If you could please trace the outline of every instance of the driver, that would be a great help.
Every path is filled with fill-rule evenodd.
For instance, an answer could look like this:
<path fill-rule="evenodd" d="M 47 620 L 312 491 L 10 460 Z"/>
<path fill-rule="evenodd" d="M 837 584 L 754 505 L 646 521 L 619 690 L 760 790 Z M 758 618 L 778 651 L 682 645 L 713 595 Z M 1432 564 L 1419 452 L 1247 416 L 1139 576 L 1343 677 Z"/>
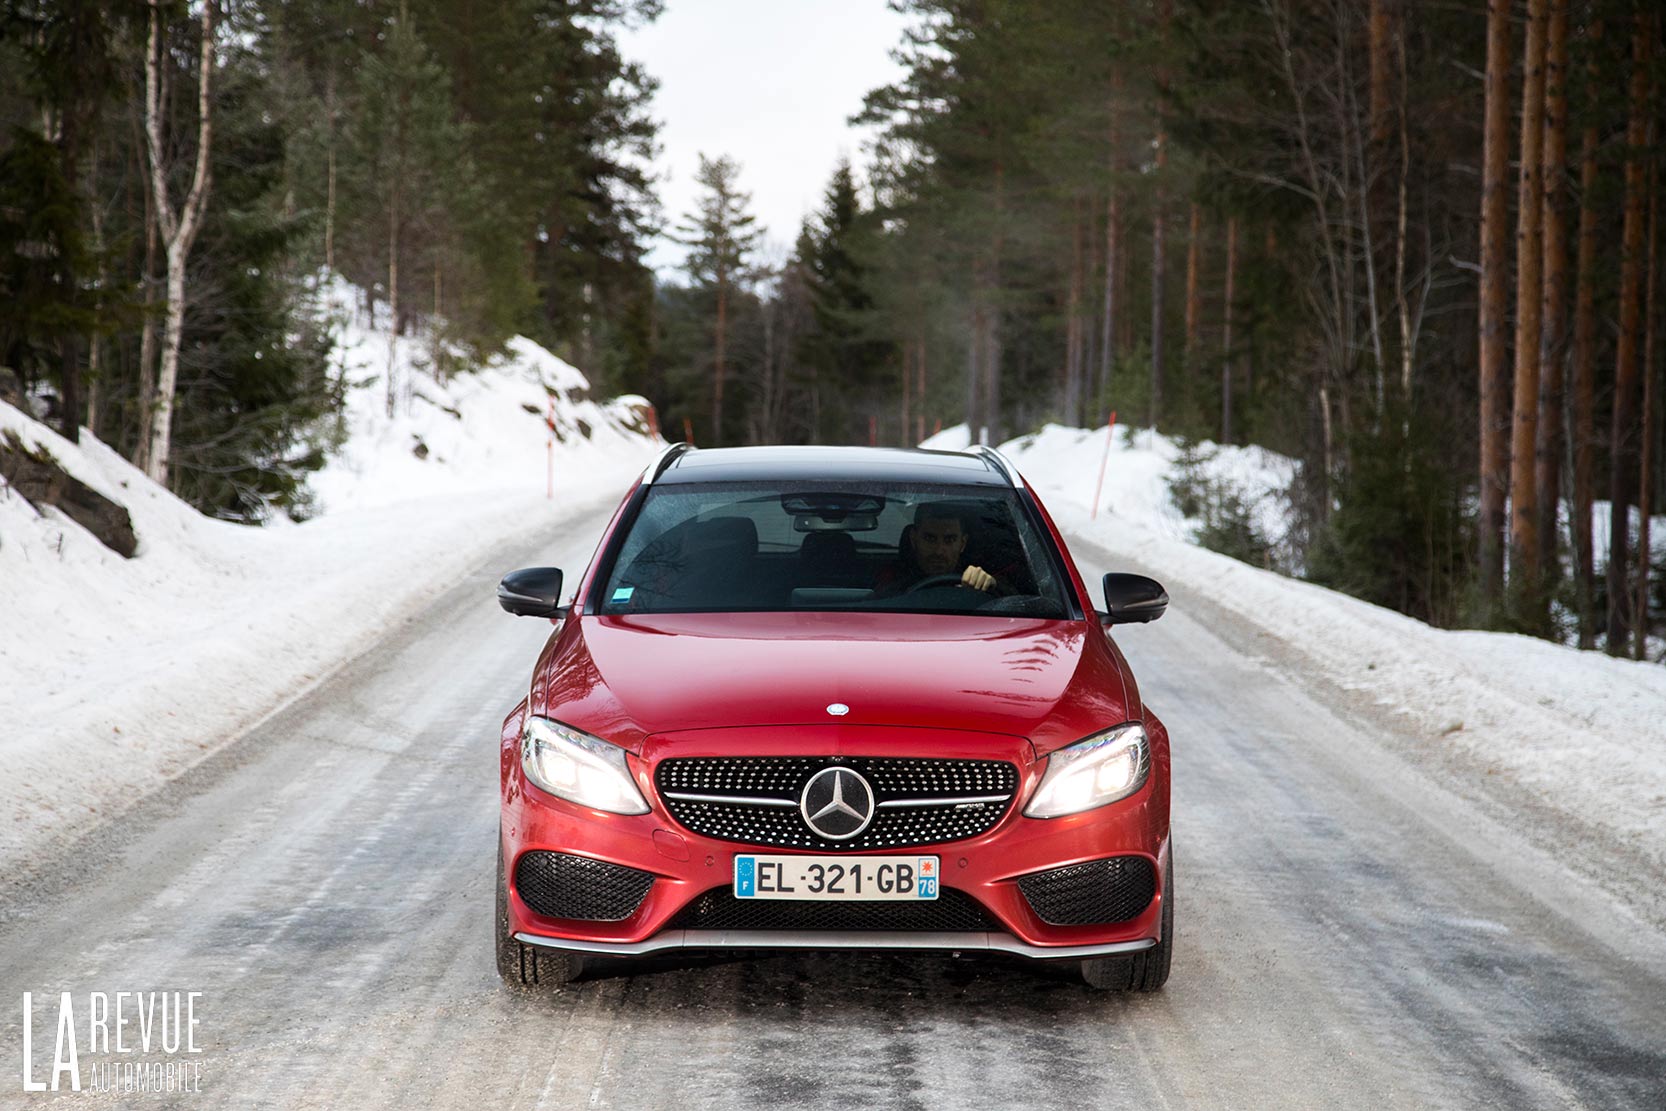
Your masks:
<path fill-rule="evenodd" d="M 950 503 L 926 502 L 919 505 L 900 561 L 880 572 L 874 593 L 876 597 L 889 597 L 902 594 L 928 579 L 959 574 L 960 585 L 1001 596 L 1012 592 L 993 575 L 977 565 L 963 565 L 962 560 L 970 538 L 963 509 Z"/>

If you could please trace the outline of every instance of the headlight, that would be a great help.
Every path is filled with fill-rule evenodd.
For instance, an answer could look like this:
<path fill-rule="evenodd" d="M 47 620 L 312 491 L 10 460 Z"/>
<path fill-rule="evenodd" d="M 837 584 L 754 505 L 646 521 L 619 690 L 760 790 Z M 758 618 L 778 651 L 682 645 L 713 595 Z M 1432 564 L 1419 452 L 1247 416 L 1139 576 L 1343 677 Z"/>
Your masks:
<path fill-rule="evenodd" d="M 525 774 L 539 789 L 587 807 L 623 814 L 644 814 L 650 810 L 631 776 L 623 749 L 553 720 L 534 716 L 528 719 L 522 735 L 522 764 Z"/>
<path fill-rule="evenodd" d="M 1129 796 L 1143 786 L 1149 774 L 1149 749 L 1146 734 L 1141 723 L 1129 723 L 1116 727 L 1050 754 L 1046 772 L 1023 814 L 1033 818 L 1052 818 L 1099 807 Z"/>

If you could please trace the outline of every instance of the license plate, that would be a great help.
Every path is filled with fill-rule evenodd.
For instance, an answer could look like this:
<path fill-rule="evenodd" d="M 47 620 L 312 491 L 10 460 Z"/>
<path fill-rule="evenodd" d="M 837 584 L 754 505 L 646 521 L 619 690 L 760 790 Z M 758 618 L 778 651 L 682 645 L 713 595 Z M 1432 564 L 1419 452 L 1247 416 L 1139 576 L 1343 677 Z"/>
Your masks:
<path fill-rule="evenodd" d="M 737 898 L 810 900 L 883 901 L 935 900 L 938 896 L 940 863 L 937 856 L 826 856 L 746 854 L 734 857 L 734 892 Z"/>

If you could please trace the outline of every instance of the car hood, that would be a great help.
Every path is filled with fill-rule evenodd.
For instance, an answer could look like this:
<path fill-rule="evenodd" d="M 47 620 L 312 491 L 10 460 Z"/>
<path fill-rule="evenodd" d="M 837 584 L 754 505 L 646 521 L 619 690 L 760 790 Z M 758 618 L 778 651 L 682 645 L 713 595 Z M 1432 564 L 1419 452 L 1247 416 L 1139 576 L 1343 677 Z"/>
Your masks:
<path fill-rule="evenodd" d="M 583 617 L 571 622 L 541 661 L 532 692 L 532 709 L 635 750 L 649 735 L 712 728 L 818 725 L 888 725 L 996 733 L 1028 738 L 1042 753 L 1129 718 L 1129 694 L 1119 661 L 1096 624 L 1006 617 L 898 614 L 771 613 Z M 848 714 L 833 716 L 828 706 L 847 705 Z"/>

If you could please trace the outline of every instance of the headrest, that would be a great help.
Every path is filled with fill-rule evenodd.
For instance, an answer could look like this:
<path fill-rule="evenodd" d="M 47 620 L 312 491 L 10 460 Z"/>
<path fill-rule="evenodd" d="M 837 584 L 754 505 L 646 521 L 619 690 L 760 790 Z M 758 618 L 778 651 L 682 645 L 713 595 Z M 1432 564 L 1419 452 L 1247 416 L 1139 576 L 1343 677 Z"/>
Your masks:
<path fill-rule="evenodd" d="M 913 568 L 915 564 L 912 542 L 915 526 L 911 524 L 904 527 L 900 533 L 897 547 L 898 557 L 903 566 Z"/>
<path fill-rule="evenodd" d="M 758 543 L 756 525 L 750 518 L 731 516 L 695 522 L 690 527 L 684 550 L 690 557 L 720 551 L 726 557 L 748 557 L 757 555 Z"/>
<path fill-rule="evenodd" d="M 848 532 L 813 532 L 805 535 L 800 547 L 800 562 L 809 569 L 820 571 L 846 570 L 854 567 L 857 556 L 857 547 L 854 539 Z"/>

